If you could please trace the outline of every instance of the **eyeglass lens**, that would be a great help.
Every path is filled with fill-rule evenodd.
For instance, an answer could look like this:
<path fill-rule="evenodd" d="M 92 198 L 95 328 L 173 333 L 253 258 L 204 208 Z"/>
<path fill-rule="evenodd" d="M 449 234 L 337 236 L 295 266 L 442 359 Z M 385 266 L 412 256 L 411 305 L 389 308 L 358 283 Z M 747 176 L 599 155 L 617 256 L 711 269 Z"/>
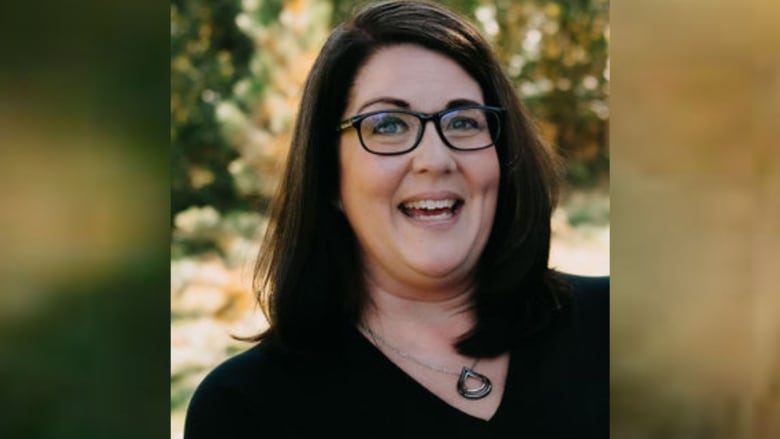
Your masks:
<path fill-rule="evenodd" d="M 414 147 L 422 135 L 423 123 L 417 115 L 401 112 L 388 111 L 372 115 L 364 119 L 360 125 L 360 133 L 364 146 L 371 151 L 379 153 L 394 153 L 403 152 Z M 456 149 L 480 149 L 491 145 L 494 141 L 499 126 L 498 115 L 494 111 L 478 108 L 470 108 L 451 111 L 441 116 L 439 123 L 440 133 L 444 138 L 445 142 Z"/>

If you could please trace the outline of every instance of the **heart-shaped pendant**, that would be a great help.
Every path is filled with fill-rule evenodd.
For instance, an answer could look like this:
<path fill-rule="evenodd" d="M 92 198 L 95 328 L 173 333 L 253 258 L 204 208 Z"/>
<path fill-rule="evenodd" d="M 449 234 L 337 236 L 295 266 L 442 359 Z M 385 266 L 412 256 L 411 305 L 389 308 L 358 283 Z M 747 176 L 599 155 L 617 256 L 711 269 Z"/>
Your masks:
<path fill-rule="evenodd" d="M 465 398 L 470 399 L 481 399 L 488 395 L 492 389 L 492 385 L 489 379 L 484 375 L 478 373 L 467 367 L 463 367 L 457 385 L 458 393 Z M 477 380 L 481 382 L 478 386 L 470 388 L 466 386 L 466 382 L 469 378 Z"/>

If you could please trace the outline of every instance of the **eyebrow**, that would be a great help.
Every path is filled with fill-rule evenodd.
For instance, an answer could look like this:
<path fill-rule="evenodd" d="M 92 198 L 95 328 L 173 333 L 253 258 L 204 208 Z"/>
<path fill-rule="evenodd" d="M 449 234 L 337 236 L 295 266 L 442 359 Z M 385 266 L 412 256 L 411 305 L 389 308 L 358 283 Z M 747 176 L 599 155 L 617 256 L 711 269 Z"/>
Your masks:
<path fill-rule="evenodd" d="M 474 101 L 470 99 L 456 99 L 448 102 L 445 109 L 450 109 L 463 106 L 473 106 L 471 105 L 479 106 L 484 104 Z"/>
<path fill-rule="evenodd" d="M 380 97 L 368 101 L 363 104 L 357 109 L 356 113 L 359 114 L 366 108 L 372 105 L 380 103 L 384 103 L 405 109 L 410 109 L 410 104 L 404 100 L 390 97 Z M 445 105 L 445 110 L 463 106 L 480 105 L 484 105 L 471 99 L 458 98 L 450 101 Z"/>
<path fill-rule="evenodd" d="M 357 113 L 361 113 L 364 109 L 372 105 L 379 103 L 385 103 L 406 109 L 410 108 L 409 103 L 403 100 L 395 98 L 387 97 L 378 97 L 380 98 L 373 99 L 366 102 L 358 108 Z"/>

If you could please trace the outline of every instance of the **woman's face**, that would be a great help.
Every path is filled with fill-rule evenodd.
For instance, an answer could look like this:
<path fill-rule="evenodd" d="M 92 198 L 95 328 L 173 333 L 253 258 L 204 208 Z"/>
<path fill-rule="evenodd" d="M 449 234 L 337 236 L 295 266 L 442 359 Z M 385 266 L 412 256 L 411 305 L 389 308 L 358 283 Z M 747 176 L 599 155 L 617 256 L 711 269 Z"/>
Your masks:
<path fill-rule="evenodd" d="M 446 146 L 432 123 L 426 123 L 423 137 L 416 149 L 401 155 L 383 156 L 370 153 L 361 146 L 357 131 L 351 128 L 343 131 L 340 143 L 340 193 L 343 210 L 359 242 L 369 283 L 400 295 L 431 295 L 460 291 L 470 286 L 476 264 L 487 242 L 494 218 L 499 182 L 499 163 L 495 148 L 470 151 L 457 151 Z M 342 120 L 364 113 L 381 110 L 407 109 L 427 113 L 434 113 L 468 102 L 484 106 L 481 89 L 477 82 L 455 62 L 442 54 L 414 45 L 405 44 L 383 48 L 371 57 L 357 73 Z"/>

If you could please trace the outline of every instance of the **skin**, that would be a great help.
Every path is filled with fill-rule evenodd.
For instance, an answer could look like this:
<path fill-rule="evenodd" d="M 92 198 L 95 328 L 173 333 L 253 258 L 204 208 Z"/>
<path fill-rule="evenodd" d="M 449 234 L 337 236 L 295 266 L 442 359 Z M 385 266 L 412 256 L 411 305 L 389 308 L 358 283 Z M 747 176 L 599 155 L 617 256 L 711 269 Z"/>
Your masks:
<path fill-rule="evenodd" d="M 472 151 L 455 151 L 444 144 L 432 123 L 428 123 L 420 144 L 414 151 L 398 156 L 381 156 L 369 153 L 361 147 L 356 129 L 343 132 L 340 145 L 340 191 L 343 210 L 357 236 L 362 248 L 368 282 L 396 295 L 423 300 L 441 301 L 470 291 L 474 269 L 488 239 L 494 218 L 499 181 L 498 157 L 494 148 Z M 358 71 L 343 119 L 371 111 L 404 108 L 429 113 L 439 112 L 458 100 L 484 104 L 480 86 L 458 64 L 443 55 L 414 45 L 398 45 L 380 50 Z M 402 203 L 417 200 L 453 199 L 464 202 L 453 217 L 435 220 L 409 218 L 398 206 Z"/>
<path fill-rule="evenodd" d="M 398 156 L 381 156 L 370 153 L 362 147 L 356 129 L 344 130 L 340 143 L 340 204 L 361 246 L 370 305 L 362 318 L 364 324 L 390 344 L 426 363 L 453 370 L 473 363 L 475 359 L 463 357 L 454 348 L 455 341 L 473 325 L 474 317 L 469 307 L 476 265 L 489 237 L 496 209 L 500 170 L 495 148 L 472 151 L 455 151 L 444 144 L 432 123 L 427 123 L 420 145 L 412 151 Z M 403 108 L 435 114 L 459 101 L 484 104 L 481 88 L 457 63 L 440 54 L 418 46 L 405 44 L 387 47 L 375 53 L 357 73 L 342 120 L 365 112 Z M 482 400 L 467 400 L 458 395 L 454 385 L 457 377 L 421 367 L 381 344 L 374 343 L 378 349 L 425 388 L 448 404 L 468 414 L 484 419 L 491 418 L 501 403 L 509 361 L 509 354 L 481 360 L 476 370 L 490 377 L 495 390 Z M 399 205 L 412 201 L 456 199 L 463 204 L 451 215 L 437 218 L 407 216 Z M 367 339 L 372 340 L 370 334 L 361 329 Z"/>

